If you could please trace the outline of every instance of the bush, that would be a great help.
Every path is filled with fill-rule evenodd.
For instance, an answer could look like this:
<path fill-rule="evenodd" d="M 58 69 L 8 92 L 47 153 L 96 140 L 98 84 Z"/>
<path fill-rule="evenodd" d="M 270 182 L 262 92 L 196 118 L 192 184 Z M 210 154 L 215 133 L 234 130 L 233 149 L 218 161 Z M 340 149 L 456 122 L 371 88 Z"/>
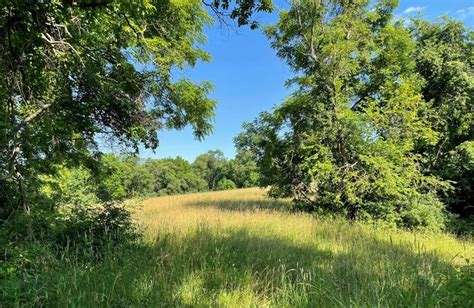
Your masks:
<path fill-rule="evenodd" d="M 66 204 L 60 205 L 54 219 L 54 224 L 55 244 L 62 249 L 67 249 L 71 247 L 78 249 L 84 249 L 87 253 L 86 258 L 94 257 L 92 258 L 100 257 L 106 246 L 114 246 L 132 241 L 138 237 L 138 233 L 131 219 L 129 208 L 126 208 L 130 206 L 120 202 L 109 202 L 86 205 L 82 205 Z"/>
<path fill-rule="evenodd" d="M 219 181 L 217 185 L 217 190 L 227 190 L 236 189 L 237 187 L 237 185 L 231 180 L 224 178 Z"/>
<path fill-rule="evenodd" d="M 113 252 L 120 247 L 130 245 L 139 239 L 139 233 L 132 221 L 128 204 L 110 202 L 80 205 L 71 203 L 61 204 L 52 212 L 39 211 L 33 208 L 30 215 L 22 214 L 16 216 L 1 227 L 0 232 L 0 247 L 2 247 L 0 258 L 0 307 L 9 306 L 13 303 L 29 303 L 33 297 L 37 301 L 41 301 L 43 289 L 43 285 L 48 282 L 37 278 L 48 272 L 60 271 L 67 266 L 88 267 L 99 264 L 108 253 Z"/>
<path fill-rule="evenodd" d="M 404 210 L 400 214 L 401 222 L 401 226 L 414 229 L 422 229 L 432 231 L 438 231 L 444 229 L 446 224 L 447 216 L 444 205 L 435 195 L 425 195 L 422 199 L 416 200 L 412 202 L 411 206 Z"/>
<path fill-rule="evenodd" d="M 455 215 L 451 215 L 450 219 L 449 228 L 448 232 L 449 231 L 455 234 L 459 235 L 463 237 L 474 239 L 474 215 L 470 216 L 466 218 L 459 218 L 461 217 Z"/>

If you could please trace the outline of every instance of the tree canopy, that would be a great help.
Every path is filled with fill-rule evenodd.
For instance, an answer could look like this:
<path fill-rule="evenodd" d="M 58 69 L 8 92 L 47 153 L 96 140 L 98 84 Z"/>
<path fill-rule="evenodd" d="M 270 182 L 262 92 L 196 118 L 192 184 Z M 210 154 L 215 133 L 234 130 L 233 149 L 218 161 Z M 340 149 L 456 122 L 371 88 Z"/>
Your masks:
<path fill-rule="evenodd" d="M 473 144 L 474 132 L 474 77 L 473 73 L 474 61 L 474 32 L 470 31 L 459 21 L 443 18 L 438 22 L 434 23 L 423 20 L 415 20 L 410 27 L 410 31 L 417 44 L 417 52 L 415 56 L 417 69 L 424 81 L 421 91 L 424 99 L 430 103 L 430 122 L 433 128 L 439 135 L 436 143 L 419 148 L 418 152 L 426 156 L 425 170 L 453 183 L 453 189 L 442 196 L 449 210 L 464 217 L 474 215 L 473 185 L 474 181 L 474 148 Z"/>
<path fill-rule="evenodd" d="M 294 0 L 289 11 L 282 11 L 278 24 L 268 27 L 265 31 L 277 53 L 295 71 L 296 76 L 288 82 L 297 88 L 291 97 L 271 112 L 264 112 L 253 122 L 244 125 L 244 132 L 235 139 L 239 148 L 254 153 L 262 176 L 261 185 L 271 185 L 271 195 L 293 197 L 299 207 L 326 212 L 341 213 L 352 219 L 378 219 L 409 227 L 441 228 L 444 223 L 442 196 L 451 186 L 446 177 L 430 171 L 429 163 L 439 150 L 451 142 L 456 146 L 460 140 L 472 139 L 472 67 L 472 61 L 469 57 L 472 33 L 463 28 L 460 23 L 449 21 L 438 23 L 415 21 L 408 26 L 392 17 L 397 1 L 384 0 L 373 3 L 367 0 L 353 1 L 330 0 L 324 1 Z M 455 49 L 449 57 L 444 55 L 451 46 Z M 433 65 L 440 68 L 433 75 Z M 436 82 L 442 82 L 443 88 L 438 87 Z M 455 112 L 453 117 L 447 115 L 450 111 Z"/>
<path fill-rule="evenodd" d="M 101 142 L 111 140 L 136 150 L 142 145 L 146 148 L 156 149 L 158 145 L 157 130 L 192 126 L 195 135 L 199 140 L 212 131 L 212 121 L 216 102 L 207 96 L 213 87 L 209 82 L 195 83 L 187 79 L 174 79 L 171 71 L 194 65 L 199 61 L 210 61 L 210 55 L 198 46 L 206 40 L 202 31 L 212 20 L 207 10 L 210 6 L 220 18 L 228 16 L 238 21 L 238 25 L 255 24 L 251 19 L 252 12 L 272 10 L 271 4 L 268 0 L 224 1 L 217 0 L 207 5 L 199 0 L 87 1 L 18 1 L 2 0 L 0 7 L 0 97 L 2 103 L 0 107 L 0 182 L 2 189 L 2 216 L 9 214 L 11 209 L 31 202 L 39 186 L 38 173 L 53 173 L 55 165 L 64 162 L 82 162 L 96 160 Z"/>

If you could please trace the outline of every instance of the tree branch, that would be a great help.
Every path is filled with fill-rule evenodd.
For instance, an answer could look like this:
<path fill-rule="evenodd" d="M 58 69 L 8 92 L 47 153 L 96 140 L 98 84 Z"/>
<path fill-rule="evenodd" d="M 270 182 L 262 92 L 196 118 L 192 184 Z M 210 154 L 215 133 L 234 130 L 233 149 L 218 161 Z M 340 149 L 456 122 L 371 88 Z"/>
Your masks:
<path fill-rule="evenodd" d="M 44 112 L 49 109 L 52 105 L 53 104 L 43 104 L 38 110 L 31 114 L 22 121 L 14 130 L 14 135 L 18 134 L 22 129 L 26 127 L 29 123 L 39 116 Z"/>

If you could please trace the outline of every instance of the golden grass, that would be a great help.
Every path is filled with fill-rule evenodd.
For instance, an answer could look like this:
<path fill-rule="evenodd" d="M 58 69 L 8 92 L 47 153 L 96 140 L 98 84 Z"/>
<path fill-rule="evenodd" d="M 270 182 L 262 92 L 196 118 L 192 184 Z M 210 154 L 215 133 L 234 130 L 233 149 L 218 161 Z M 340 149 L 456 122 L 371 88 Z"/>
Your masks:
<path fill-rule="evenodd" d="M 472 267 L 464 267 L 467 259 L 474 257 L 474 243 L 463 242 L 445 234 L 427 234 L 393 230 L 361 224 L 351 224 L 343 220 L 317 219 L 308 214 L 293 214 L 285 210 L 289 201 L 267 199 L 263 191 L 258 189 L 236 190 L 162 197 L 145 200 L 143 206 L 134 213 L 134 218 L 142 225 L 146 239 L 131 247 L 119 247 L 99 265 L 91 268 L 74 266 L 53 275 L 54 282 L 49 283 L 48 298 L 45 302 L 52 303 L 56 306 L 179 307 L 434 307 L 441 306 L 474 307 Z"/>
<path fill-rule="evenodd" d="M 395 245 L 410 245 L 425 252 L 432 252 L 436 254 L 443 260 L 453 264 L 466 264 L 466 258 L 474 258 L 474 243 L 466 241 L 462 241 L 447 234 L 438 234 L 420 233 L 376 227 L 372 227 L 362 224 L 352 224 L 339 220 L 325 220 L 317 219 L 312 215 L 301 213 L 296 214 L 287 212 L 285 206 L 289 205 L 289 200 L 269 200 L 262 189 L 252 188 L 227 191 L 210 192 L 152 198 L 144 201 L 143 207 L 134 215 L 138 222 L 144 227 L 147 240 L 153 240 L 161 234 L 178 233 L 182 235 L 195 232 L 203 226 L 218 231 L 245 229 L 255 232 L 256 236 L 263 237 L 281 238 L 299 245 L 310 245 L 318 242 L 319 247 L 334 252 L 347 251 L 351 242 L 359 236 L 371 236 L 375 239 L 391 243 Z"/>
<path fill-rule="evenodd" d="M 459 268 L 474 256 L 474 246 L 472 242 L 464 242 L 446 234 L 416 233 L 361 224 L 350 224 L 343 220 L 318 219 L 308 214 L 294 214 L 286 210 L 289 200 L 269 200 L 261 189 L 242 189 L 237 190 L 152 198 L 145 201 L 143 207 L 135 213 L 135 217 L 145 230 L 146 242 L 153 247 L 153 254 L 160 263 L 154 268 L 160 273 L 150 280 L 167 286 L 158 297 L 154 292 L 161 288 L 150 289 L 145 298 L 164 305 L 216 306 L 289 306 L 421 306 L 470 305 L 474 304 L 470 291 L 472 280 L 464 274 L 459 274 Z"/>

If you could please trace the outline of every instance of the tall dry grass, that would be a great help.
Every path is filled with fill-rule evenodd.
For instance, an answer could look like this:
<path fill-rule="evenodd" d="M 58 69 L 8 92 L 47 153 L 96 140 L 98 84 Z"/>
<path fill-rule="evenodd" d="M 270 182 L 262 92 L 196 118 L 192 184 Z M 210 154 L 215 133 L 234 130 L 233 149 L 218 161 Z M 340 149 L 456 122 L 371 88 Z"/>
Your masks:
<path fill-rule="evenodd" d="M 153 198 L 145 201 L 143 206 L 133 214 L 145 232 L 145 240 L 133 247 L 122 248 L 109 255 L 100 266 L 89 268 L 72 267 L 51 275 L 46 303 L 62 306 L 163 306 L 168 307 L 187 306 L 258 307 L 274 306 L 291 307 L 369 307 L 397 307 L 401 306 L 422 307 L 451 306 L 470 307 L 474 305 L 474 281 L 465 263 L 474 256 L 474 243 L 458 240 L 446 234 L 426 234 L 387 229 L 361 224 L 351 224 L 339 219 L 317 219 L 307 214 L 296 214 L 286 211 L 288 201 L 267 199 L 263 191 L 256 189 L 238 190 Z"/>

